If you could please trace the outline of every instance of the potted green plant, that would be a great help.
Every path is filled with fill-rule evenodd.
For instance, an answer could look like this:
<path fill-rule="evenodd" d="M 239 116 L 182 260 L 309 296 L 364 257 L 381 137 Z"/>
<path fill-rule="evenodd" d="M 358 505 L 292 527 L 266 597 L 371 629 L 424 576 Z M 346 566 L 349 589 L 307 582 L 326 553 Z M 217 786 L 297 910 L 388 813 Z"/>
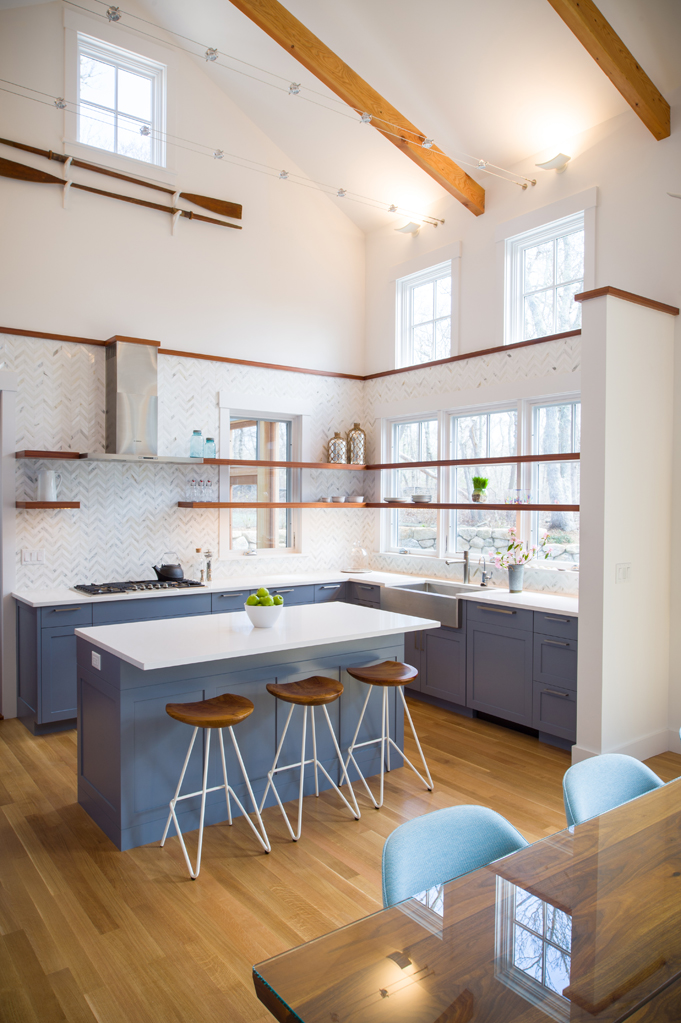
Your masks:
<path fill-rule="evenodd" d="M 487 501 L 486 489 L 489 482 L 488 478 L 478 476 L 474 476 L 472 479 L 473 486 L 472 501 L 478 503 Z"/>
<path fill-rule="evenodd" d="M 506 552 L 496 555 L 493 560 L 497 567 L 508 568 L 509 584 L 509 593 L 519 593 L 523 591 L 523 583 L 524 567 L 526 563 L 541 555 L 547 560 L 550 556 L 550 550 L 545 550 L 548 542 L 548 533 L 544 534 L 538 545 L 534 545 L 526 550 L 523 543 L 517 538 L 515 526 L 508 529 L 509 537 L 509 542 Z"/>

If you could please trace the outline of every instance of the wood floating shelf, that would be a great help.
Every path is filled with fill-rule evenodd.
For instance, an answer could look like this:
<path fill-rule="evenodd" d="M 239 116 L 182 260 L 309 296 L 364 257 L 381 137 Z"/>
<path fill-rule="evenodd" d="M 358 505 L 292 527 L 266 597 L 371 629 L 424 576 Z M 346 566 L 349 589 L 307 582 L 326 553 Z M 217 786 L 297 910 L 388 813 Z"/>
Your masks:
<path fill-rule="evenodd" d="M 15 453 L 15 458 L 20 459 L 30 458 L 33 459 L 59 459 L 78 460 L 82 457 L 79 452 L 61 451 L 22 450 Z"/>
<path fill-rule="evenodd" d="M 254 509 L 319 508 L 323 509 L 332 508 L 362 508 L 371 506 L 364 503 L 336 502 L 289 502 L 285 503 L 265 502 L 181 502 L 177 506 L 182 508 L 205 509 Z"/>
<path fill-rule="evenodd" d="M 580 505 L 545 504 L 523 503 L 496 504 L 490 503 L 441 503 L 404 501 L 400 502 L 367 503 L 365 506 L 369 508 L 401 508 L 448 509 L 461 510 L 470 509 L 479 511 L 492 510 L 498 510 L 510 512 L 527 511 L 550 511 L 579 512 Z"/>
<path fill-rule="evenodd" d="M 365 467 L 370 470 L 406 469 L 423 467 L 427 468 L 451 466 L 451 467 L 472 465 L 481 467 L 490 465 L 532 463 L 554 461 L 571 461 L 580 459 L 580 452 L 570 453 L 492 457 L 485 457 L 461 459 L 452 459 L 394 463 L 369 464 Z"/>
<path fill-rule="evenodd" d="M 80 509 L 80 502 L 68 502 L 58 501 L 54 502 L 42 501 L 16 501 L 15 504 L 18 509 L 32 510 L 33 509 Z"/>
<path fill-rule="evenodd" d="M 264 467 L 285 468 L 347 470 L 354 471 L 364 471 L 369 467 L 363 464 L 337 463 L 280 461 L 252 460 L 221 459 L 206 458 L 203 463 L 209 465 L 220 465 L 240 467 L 253 467 L 257 468 Z"/>

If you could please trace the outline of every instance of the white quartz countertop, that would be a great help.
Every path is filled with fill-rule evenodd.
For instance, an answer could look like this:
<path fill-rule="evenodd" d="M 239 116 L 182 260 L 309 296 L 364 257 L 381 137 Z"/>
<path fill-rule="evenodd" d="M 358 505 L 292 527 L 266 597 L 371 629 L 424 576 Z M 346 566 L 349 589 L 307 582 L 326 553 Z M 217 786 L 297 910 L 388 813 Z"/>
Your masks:
<path fill-rule="evenodd" d="M 486 588 L 476 592 L 458 593 L 459 598 L 478 602 L 493 603 L 520 609 L 561 614 L 578 617 L 578 610 L 579 604 L 578 597 L 559 594 L 541 593 L 526 591 L 519 593 L 511 593 L 506 589 Z"/>
<path fill-rule="evenodd" d="M 439 621 L 351 605 L 340 602 L 284 607 L 276 625 L 269 629 L 254 628 L 245 612 L 197 616 L 75 629 L 77 636 L 142 670 L 149 670 L 306 648 L 400 634 L 439 627 Z"/>
<path fill-rule="evenodd" d="M 316 573 L 276 575 L 268 574 L 265 569 L 250 576 L 236 580 L 223 579 L 209 583 L 202 587 L 144 591 L 120 594 L 89 595 L 67 587 L 24 589 L 12 591 L 12 596 L 32 607 L 48 606 L 147 599 L 160 597 L 169 598 L 194 595 L 209 592 L 226 592 L 257 589 L 262 586 L 273 589 L 288 586 L 314 585 L 350 581 L 382 586 L 424 581 L 420 577 L 382 572 L 374 572 L 353 574 L 334 571 Z"/>

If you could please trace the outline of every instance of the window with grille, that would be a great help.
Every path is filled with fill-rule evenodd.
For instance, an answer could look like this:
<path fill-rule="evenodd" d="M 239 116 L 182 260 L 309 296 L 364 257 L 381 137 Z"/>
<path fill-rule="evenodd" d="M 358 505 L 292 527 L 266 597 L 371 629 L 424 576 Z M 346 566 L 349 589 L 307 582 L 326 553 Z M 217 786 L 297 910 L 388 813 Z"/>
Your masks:
<path fill-rule="evenodd" d="M 165 106 L 166 66 L 141 55 L 78 32 L 78 116 L 77 139 L 80 143 L 143 162 L 165 166 Z"/>
<path fill-rule="evenodd" d="M 584 288 L 584 213 L 582 212 L 516 236 L 506 240 L 506 309 L 505 342 L 513 343 L 534 339 L 579 328 L 581 324 L 581 306 L 573 297 Z"/>
<path fill-rule="evenodd" d="M 258 461 L 292 461 L 292 424 L 290 420 L 257 419 L 234 416 L 230 418 L 230 457 L 252 463 L 241 466 L 229 466 L 229 502 L 262 503 L 264 508 L 236 508 L 231 510 L 230 548 L 235 551 L 270 549 L 286 550 L 293 548 L 292 527 L 292 509 L 265 507 L 269 504 L 291 502 L 291 469 L 271 466 L 258 466 Z"/>
<path fill-rule="evenodd" d="M 452 267 L 450 260 L 397 280 L 397 310 L 396 367 L 401 367 L 428 362 L 449 357 L 451 353 L 452 281 Z"/>

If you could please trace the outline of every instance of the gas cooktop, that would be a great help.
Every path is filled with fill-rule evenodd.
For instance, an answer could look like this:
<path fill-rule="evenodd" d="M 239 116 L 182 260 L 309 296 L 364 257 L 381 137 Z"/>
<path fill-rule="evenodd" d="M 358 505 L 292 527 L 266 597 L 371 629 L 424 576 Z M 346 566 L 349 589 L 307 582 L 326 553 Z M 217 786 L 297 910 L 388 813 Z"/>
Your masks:
<path fill-rule="evenodd" d="M 167 581 L 149 580 L 95 584 L 83 584 L 75 585 L 72 589 L 91 595 L 103 595 L 128 593 L 140 591 L 161 591 L 171 589 L 185 589 L 193 587 L 203 587 L 201 582 L 185 579 L 183 580 Z"/>

